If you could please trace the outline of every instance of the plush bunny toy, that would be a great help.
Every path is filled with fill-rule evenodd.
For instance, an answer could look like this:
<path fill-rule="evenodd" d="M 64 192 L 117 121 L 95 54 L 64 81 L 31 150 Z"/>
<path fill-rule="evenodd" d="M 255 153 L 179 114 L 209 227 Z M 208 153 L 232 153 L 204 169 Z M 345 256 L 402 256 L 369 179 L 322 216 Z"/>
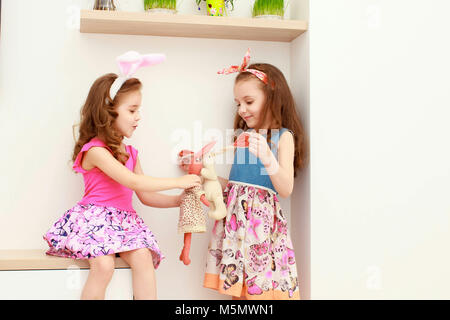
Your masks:
<path fill-rule="evenodd" d="M 179 158 L 179 164 L 182 169 L 190 174 L 196 174 L 205 177 L 204 191 L 199 187 L 195 187 L 186 189 L 181 200 L 178 227 L 178 233 L 184 233 L 184 245 L 179 259 L 186 265 L 190 264 L 189 254 L 191 241 L 192 233 L 201 233 L 206 231 L 206 221 L 201 202 L 207 206 L 213 206 L 213 210 L 209 210 L 209 216 L 217 220 L 225 217 L 226 213 L 225 205 L 223 201 L 222 190 L 221 186 L 214 169 L 214 159 L 210 156 L 205 156 L 213 147 L 216 142 L 214 141 L 205 146 L 198 152 L 194 154 L 191 150 L 183 150 L 178 154 Z"/>
<path fill-rule="evenodd" d="M 179 259 L 186 265 L 190 264 L 189 254 L 191 241 L 192 232 L 200 233 L 206 231 L 206 223 L 201 202 L 208 206 L 209 210 L 208 214 L 210 218 L 217 220 L 223 219 L 226 215 L 227 211 L 223 198 L 222 188 L 215 170 L 215 156 L 220 153 L 239 147 L 248 147 L 248 137 L 244 134 L 239 137 L 233 145 L 223 148 L 221 151 L 214 153 L 209 152 L 217 142 L 213 141 L 204 146 L 200 151 L 194 154 L 191 150 L 183 150 L 178 154 L 180 167 L 187 173 L 201 175 L 204 179 L 203 186 L 203 190 L 199 187 L 187 188 L 181 200 L 178 228 L 178 233 L 184 233 L 184 245 Z"/>
<path fill-rule="evenodd" d="M 215 154 L 209 153 L 203 156 L 203 167 L 200 172 L 202 177 L 204 178 L 203 187 L 205 194 L 206 198 L 209 202 L 209 210 L 208 214 L 210 218 L 217 220 L 223 219 L 227 215 L 227 210 L 223 198 L 223 194 L 222 187 L 218 179 L 215 169 L 215 165 L 214 158 Z"/>

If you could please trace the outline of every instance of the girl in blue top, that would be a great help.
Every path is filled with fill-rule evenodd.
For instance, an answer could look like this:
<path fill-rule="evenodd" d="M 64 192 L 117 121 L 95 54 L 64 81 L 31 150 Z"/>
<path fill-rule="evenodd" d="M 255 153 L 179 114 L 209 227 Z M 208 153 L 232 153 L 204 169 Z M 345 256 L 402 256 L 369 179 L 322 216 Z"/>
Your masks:
<path fill-rule="evenodd" d="M 204 286 L 238 298 L 247 299 L 300 299 L 297 271 L 294 252 L 285 216 L 279 204 L 278 196 L 288 197 L 292 192 L 297 169 L 305 168 L 307 147 L 304 131 L 295 108 L 294 101 L 285 78 L 279 69 L 269 64 L 252 64 L 247 68 L 249 51 L 240 67 L 235 66 L 218 73 L 240 72 L 235 80 L 234 93 L 237 109 L 234 124 L 235 131 L 245 131 L 249 136 L 249 147 L 236 149 L 233 165 L 228 180 L 221 178 L 228 215 L 215 223 L 208 251 Z"/>

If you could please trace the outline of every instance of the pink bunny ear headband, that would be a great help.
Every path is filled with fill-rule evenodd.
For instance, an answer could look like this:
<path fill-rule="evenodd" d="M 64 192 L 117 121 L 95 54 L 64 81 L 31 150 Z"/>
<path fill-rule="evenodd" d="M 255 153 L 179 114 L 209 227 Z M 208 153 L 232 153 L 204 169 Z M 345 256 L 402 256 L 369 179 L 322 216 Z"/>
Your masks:
<path fill-rule="evenodd" d="M 133 51 L 129 51 L 124 54 L 116 58 L 119 67 L 120 73 L 111 86 L 110 91 L 110 97 L 113 101 L 115 97 L 122 86 L 128 79 L 132 78 L 134 74 L 139 68 L 152 65 L 155 65 L 165 61 L 166 58 L 164 54 L 149 54 L 141 55 L 137 52 Z"/>
<path fill-rule="evenodd" d="M 252 69 L 247 69 L 247 66 L 250 59 L 250 49 L 248 49 L 245 56 L 244 57 L 243 64 L 242 62 L 241 66 L 236 66 L 234 65 L 230 67 L 217 72 L 219 74 L 229 74 L 237 72 L 249 72 L 253 74 L 266 84 L 267 84 L 267 76 L 265 73 L 258 70 Z"/>

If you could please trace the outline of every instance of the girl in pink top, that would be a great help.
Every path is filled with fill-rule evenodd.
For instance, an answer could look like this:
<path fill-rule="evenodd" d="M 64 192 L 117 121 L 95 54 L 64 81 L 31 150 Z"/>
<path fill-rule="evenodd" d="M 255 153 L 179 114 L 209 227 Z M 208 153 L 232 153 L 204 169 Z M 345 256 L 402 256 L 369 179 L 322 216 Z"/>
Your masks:
<path fill-rule="evenodd" d="M 98 78 L 92 86 L 81 112 L 81 120 L 78 140 L 75 146 L 73 156 L 73 169 L 83 174 L 85 189 L 85 193 L 80 202 L 66 212 L 53 225 L 44 236 L 49 246 L 46 254 L 76 259 L 88 259 L 90 266 L 89 276 L 82 292 L 81 299 L 103 299 L 108 284 L 114 271 L 116 253 L 128 263 L 132 270 L 133 280 L 133 290 L 135 299 L 156 299 L 155 270 L 164 257 L 153 234 L 132 207 L 132 195 L 134 190 L 142 203 L 149 206 L 164 208 L 180 206 L 180 196 L 169 196 L 156 192 L 176 188 L 184 189 L 200 185 L 200 178 L 195 175 L 187 175 L 177 178 L 157 178 L 144 175 L 138 157 L 138 151 L 130 145 L 124 145 L 123 137 L 131 138 L 141 118 L 139 111 L 141 103 L 141 82 L 135 78 L 110 73 Z M 155 55 L 142 56 L 132 52 L 124 55 L 126 59 L 145 65 L 145 59 L 155 59 Z M 127 70 L 120 70 L 126 74 Z"/>

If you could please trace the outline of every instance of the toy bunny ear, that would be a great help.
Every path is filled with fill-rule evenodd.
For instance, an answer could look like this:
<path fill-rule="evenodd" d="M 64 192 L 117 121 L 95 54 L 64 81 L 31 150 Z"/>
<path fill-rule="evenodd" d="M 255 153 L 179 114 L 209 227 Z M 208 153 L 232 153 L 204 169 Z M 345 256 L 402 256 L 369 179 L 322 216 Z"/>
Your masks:
<path fill-rule="evenodd" d="M 214 156 L 228 151 L 233 150 L 236 148 L 245 148 L 249 147 L 249 134 L 248 132 L 244 132 L 239 135 L 234 143 L 234 144 L 227 146 L 218 151 L 214 152 Z"/>
<path fill-rule="evenodd" d="M 213 148 L 217 141 L 212 141 L 206 145 L 198 152 L 195 154 L 195 158 L 204 156 L 206 154 Z"/>

